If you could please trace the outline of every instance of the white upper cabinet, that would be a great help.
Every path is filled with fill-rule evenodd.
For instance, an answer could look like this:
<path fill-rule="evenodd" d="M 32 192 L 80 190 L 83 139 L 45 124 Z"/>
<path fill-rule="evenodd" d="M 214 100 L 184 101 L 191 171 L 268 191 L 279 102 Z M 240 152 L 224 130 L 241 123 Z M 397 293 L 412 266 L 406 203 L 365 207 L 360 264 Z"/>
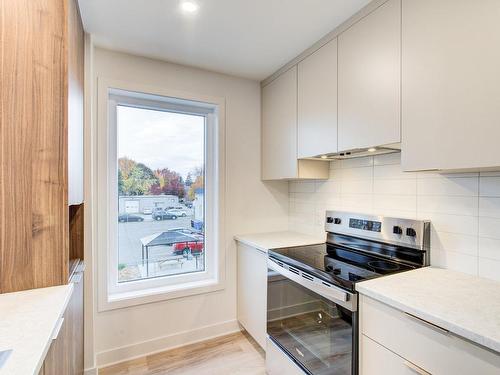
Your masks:
<path fill-rule="evenodd" d="M 500 164 L 500 46 L 500 2 L 496 0 L 473 1 L 469 0 L 403 0 L 402 59 L 403 72 L 402 77 L 402 166 L 406 170 L 498 168 Z"/>
<path fill-rule="evenodd" d="M 400 119 L 400 85 L 401 63 L 401 0 L 389 0 L 338 36 L 338 109 L 339 113 L 338 132 L 339 141 L 338 146 L 339 151 L 343 151 L 397 143 L 401 142 Z M 419 4 L 420 0 L 414 2 Z"/>
<path fill-rule="evenodd" d="M 297 156 L 297 66 L 294 66 L 267 85 L 262 88 L 262 180 L 296 179 L 328 179 L 329 167 L 328 162 L 306 160 L 298 161 Z"/>
<path fill-rule="evenodd" d="M 334 39 L 309 56 L 298 64 L 298 158 L 312 157 L 324 154 L 337 152 L 337 39 Z"/>

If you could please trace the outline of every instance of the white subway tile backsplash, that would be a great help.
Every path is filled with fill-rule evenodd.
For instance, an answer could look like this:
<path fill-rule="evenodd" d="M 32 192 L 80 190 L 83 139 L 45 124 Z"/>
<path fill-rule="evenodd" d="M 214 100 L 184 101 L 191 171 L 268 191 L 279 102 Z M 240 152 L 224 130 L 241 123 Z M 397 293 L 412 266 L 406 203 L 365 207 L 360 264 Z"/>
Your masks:
<path fill-rule="evenodd" d="M 498 177 L 480 177 L 479 182 L 480 191 L 480 195 L 483 197 L 500 197 L 500 176 Z"/>
<path fill-rule="evenodd" d="M 448 178 L 445 177 L 441 178 L 437 178 L 417 179 L 417 195 L 430 195 L 453 196 L 477 196 L 479 191 L 478 179 L 466 177 L 458 178 Z"/>
<path fill-rule="evenodd" d="M 496 239 L 484 237 L 479 237 L 479 256 L 485 258 L 492 259 L 500 261 L 500 239 Z"/>
<path fill-rule="evenodd" d="M 382 210 L 393 210 L 412 211 L 416 211 L 416 196 L 402 195 L 373 195 L 373 207 L 375 212 Z"/>
<path fill-rule="evenodd" d="M 324 216 L 326 210 L 341 210 L 398 217 L 425 219 L 431 220 L 431 265 L 442 267 L 500 280 L 500 173 L 463 173 L 457 174 L 430 172 L 402 172 L 400 164 L 400 153 L 361 158 L 330 162 L 330 179 L 326 181 L 295 181 L 289 183 L 289 226 L 291 230 L 317 235 L 324 235 Z"/>
<path fill-rule="evenodd" d="M 437 213 L 448 214 L 478 216 L 478 197 L 445 196 L 428 196 L 417 196 L 417 210 L 420 211 Z"/>
<path fill-rule="evenodd" d="M 373 157 L 374 161 L 373 160 L 374 165 L 386 165 L 395 164 L 400 165 L 401 155 L 400 153 L 392 153 L 390 154 L 377 155 Z"/>
<path fill-rule="evenodd" d="M 341 210 L 371 214 L 373 212 L 372 207 L 372 194 L 341 194 Z"/>
<path fill-rule="evenodd" d="M 400 164 L 393 164 L 391 165 L 378 165 L 374 166 L 373 171 L 373 175 L 375 179 L 411 179 L 416 180 L 416 173 L 412 172 L 402 172 Z"/>
<path fill-rule="evenodd" d="M 479 236 L 491 238 L 500 239 L 500 218 L 479 217 Z"/>
<path fill-rule="evenodd" d="M 432 226 L 436 231 L 469 235 L 473 236 L 477 236 L 478 232 L 478 222 L 477 217 L 472 216 L 452 215 L 443 214 L 427 212 L 419 212 L 416 213 L 419 220 L 430 220 Z"/>
<path fill-rule="evenodd" d="M 374 179 L 373 184 L 373 193 L 377 195 L 405 195 L 416 196 L 416 180 L 410 179 Z"/>
<path fill-rule="evenodd" d="M 497 197 L 480 197 L 479 200 L 479 216 L 498 218 L 500 218 L 500 197 L 496 198 Z"/>
<path fill-rule="evenodd" d="M 482 277 L 495 280 L 500 281 L 500 261 L 483 258 L 479 258 L 479 276 Z"/>
<path fill-rule="evenodd" d="M 328 179 L 330 180 L 322 181 L 317 181 L 316 184 L 315 188 L 317 193 L 326 193 L 333 194 L 337 195 L 340 194 L 340 188 L 341 186 L 340 181 L 338 181 L 334 179 Z"/>
<path fill-rule="evenodd" d="M 477 236 L 471 235 L 465 235 L 460 233 L 438 232 L 433 228 L 431 231 L 431 242 L 433 250 L 449 251 L 474 256 L 478 256 L 478 241 Z"/>
<path fill-rule="evenodd" d="M 333 170 L 337 173 L 335 175 L 344 180 L 356 179 L 371 180 L 373 177 L 373 167 L 357 167 L 355 168 L 343 169 L 337 170 Z"/>
<path fill-rule="evenodd" d="M 478 275 L 478 257 L 449 251 L 435 250 L 437 251 L 431 251 L 431 265 L 438 267 L 452 269 L 457 271 L 466 273 L 474 275 Z"/>
<path fill-rule="evenodd" d="M 373 189 L 373 179 L 344 179 L 341 184 L 341 190 L 342 194 L 371 194 Z"/>

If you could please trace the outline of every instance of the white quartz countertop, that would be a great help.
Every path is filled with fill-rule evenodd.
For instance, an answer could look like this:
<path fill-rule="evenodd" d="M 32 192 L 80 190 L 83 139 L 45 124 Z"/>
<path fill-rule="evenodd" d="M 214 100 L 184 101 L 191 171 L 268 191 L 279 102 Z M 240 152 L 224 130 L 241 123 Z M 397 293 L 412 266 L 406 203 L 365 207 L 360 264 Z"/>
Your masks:
<path fill-rule="evenodd" d="M 356 284 L 356 288 L 358 292 L 402 311 L 413 315 L 445 329 L 457 335 L 500 353 L 500 282 L 480 278 L 459 272 L 431 267 L 426 267 L 420 269 L 396 274 L 366 281 Z"/>
<path fill-rule="evenodd" d="M 289 247 L 320 244 L 325 242 L 325 236 L 313 236 L 290 231 L 284 231 L 280 232 L 258 233 L 251 234 L 235 235 L 235 240 L 247 245 L 258 249 L 266 253 L 270 249 Z"/>
<path fill-rule="evenodd" d="M 0 294 L 0 351 L 12 348 L 12 352 L 0 370 L 0 375 L 37 375 L 42 365 L 52 340 L 52 336 L 65 310 L 73 290 L 73 284 L 36 289 L 12 293 Z"/>

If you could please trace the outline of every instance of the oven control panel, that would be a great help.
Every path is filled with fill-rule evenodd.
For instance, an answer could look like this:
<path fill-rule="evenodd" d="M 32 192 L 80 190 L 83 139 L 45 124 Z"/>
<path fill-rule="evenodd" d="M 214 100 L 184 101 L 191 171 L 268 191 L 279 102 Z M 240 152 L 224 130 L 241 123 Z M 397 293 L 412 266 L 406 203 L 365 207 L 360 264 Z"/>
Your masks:
<path fill-rule="evenodd" d="M 399 244 L 423 250 L 427 250 L 430 243 L 430 222 L 425 220 L 418 220 L 371 215 L 339 211 L 326 211 L 325 228 L 327 232 L 342 234 L 397 244 Z"/>

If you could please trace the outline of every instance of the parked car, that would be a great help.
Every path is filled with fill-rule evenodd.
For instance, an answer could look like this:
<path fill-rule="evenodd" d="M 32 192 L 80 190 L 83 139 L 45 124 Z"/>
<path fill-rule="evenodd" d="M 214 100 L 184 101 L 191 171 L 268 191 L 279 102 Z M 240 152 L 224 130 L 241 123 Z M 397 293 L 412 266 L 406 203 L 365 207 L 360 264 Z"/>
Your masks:
<path fill-rule="evenodd" d="M 168 213 L 175 215 L 179 217 L 185 217 L 187 216 L 187 212 L 186 211 L 182 209 L 177 209 L 177 208 L 175 209 L 171 209 L 167 210 L 167 214 Z"/>
<path fill-rule="evenodd" d="M 192 241 L 194 242 L 182 242 L 174 244 L 173 253 L 176 255 L 182 255 L 186 256 L 190 254 L 196 255 L 202 253 L 204 248 L 204 242 L 202 241 L 198 242 Z"/>
<path fill-rule="evenodd" d="M 143 214 L 146 215 L 151 215 L 152 213 L 152 209 L 150 208 L 144 208 L 143 210 Z"/>
<path fill-rule="evenodd" d="M 157 221 L 170 219 L 172 220 L 176 220 L 178 216 L 178 215 L 162 210 L 157 210 L 152 214 L 152 218 Z"/>
<path fill-rule="evenodd" d="M 140 222 L 144 221 L 144 218 L 141 216 L 134 214 L 127 213 L 123 214 L 120 214 L 118 217 L 118 221 L 121 222 Z"/>

